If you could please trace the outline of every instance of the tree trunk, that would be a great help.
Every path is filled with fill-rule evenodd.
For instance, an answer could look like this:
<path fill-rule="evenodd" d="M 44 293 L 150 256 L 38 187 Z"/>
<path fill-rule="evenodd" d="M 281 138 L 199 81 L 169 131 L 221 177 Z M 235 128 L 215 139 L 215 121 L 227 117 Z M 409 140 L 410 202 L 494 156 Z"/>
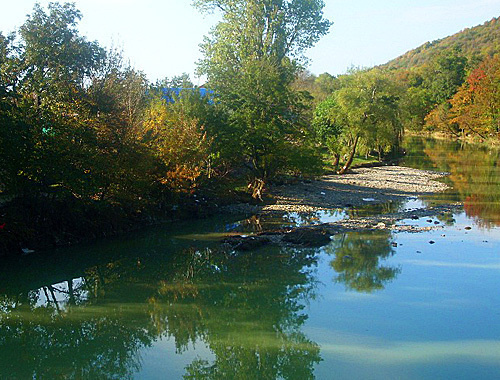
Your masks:
<path fill-rule="evenodd" d="M 340 154 L 336 153 L 335 155 L 334 153 L 334 163 L 333 161 L 334 170 L 337 171 L 338 169 L 340 158 Z"/>
<path fill-rule="evenodd" d="M 347 161 L 340 171 L 337 172 L 337 174 L 343 174 L 348 170 L 352 163 L 355 153 L 358 141 L 359 141 L 359 136 L 356 136 L 353 145 L 350 155 Z"/>

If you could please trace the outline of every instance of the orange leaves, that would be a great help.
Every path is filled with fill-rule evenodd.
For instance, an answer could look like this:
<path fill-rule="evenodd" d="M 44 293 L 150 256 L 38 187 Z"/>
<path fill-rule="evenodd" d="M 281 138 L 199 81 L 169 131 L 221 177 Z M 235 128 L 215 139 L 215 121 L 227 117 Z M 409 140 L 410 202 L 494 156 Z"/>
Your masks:
<path fill-rule="evenodd" d="M 436 108 L 426 117 L 426 123 L 441 129 L 447 129 L 456 133 L 459 131 L 479 136 L 483 138 L 487 135 L 492 135 L 498 133 L 500 128 L 500 58 L 497 56 L 487 58 L 474 70 L 470 73 L 467 79 L 452 98 L 447 103 Z"/>

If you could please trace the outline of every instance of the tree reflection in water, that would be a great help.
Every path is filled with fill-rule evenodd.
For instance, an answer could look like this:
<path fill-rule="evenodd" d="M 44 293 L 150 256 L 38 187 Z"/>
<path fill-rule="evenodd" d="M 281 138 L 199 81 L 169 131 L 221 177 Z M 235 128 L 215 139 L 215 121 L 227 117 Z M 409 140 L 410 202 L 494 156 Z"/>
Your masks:
<path fill-rule="evenodd" d="M 474 218 L 478 225 L 488 228 L 500 225 L 500 193 L 498 189 L 500 185 L 500 149 L 478 144 L 467 144 L 446 140 L 426 139 L 417 137 L 407 138 L 405 145 L 407 152 L 405 163 L 413 167 L 422 168 L 434 168 L 451 174 L 443 180 L 453 186 L 453 189 L 442 194 L 437 194 L 433 199 L 447 202 L 452 201 L 459 201 L 464 202 L 464 209 L 468 217 Z M 447 224 L 453 224 L 452 219 Z"/>
<path fill-rule="evenodd" d="M 368 292 L 384 289 L 386 283 L 391 282 L 402 270 L 398 267 L 393 267 L 383 264 L 383 260 L 392 256 L 395 252 L 392 245 L 393 243 L 390 231 L 378 230 L 366 232 L 352 232 L 341 234 L 336 236 L 330 245 L 326 248 L 327 252 L 335 256 L 331 262 L 331 266 L 337 274 L 335 282 L 344 283 L 347 289 L 362 292 Z"/>
<path fill-rule="evenodd" d="M 5 281 L 0 285 L 4 292 L 0 306 L 0 374 L 2 378 L 16 379 L 33 378 L 123 379 L 132 377 L 140 368 L 140 351 L 161 338 L 173 338 L 178 352 L 182 352 L 196 342 L 202 341 L 216 354 L 213 364 L 198 358 L 186 368 L 186 378 L 238 378 L 238 374 L 247 379 L 314 379 L 313 366 L 321 360 L 318 345 L 308 339 L 300 330 L 307 317 L 303 310 L 307 300 L 314 296 L 316 287 L 313 272 L 317 259 L 314 251 L 275 248 L 239 255 L 207 248 L 191 248 L 174 255 L 153 253 L 139 257 L 127 257 L 88 267 L 81 277 L 31 290 L 29 284 L 20 295 L 14 286 Z"/>

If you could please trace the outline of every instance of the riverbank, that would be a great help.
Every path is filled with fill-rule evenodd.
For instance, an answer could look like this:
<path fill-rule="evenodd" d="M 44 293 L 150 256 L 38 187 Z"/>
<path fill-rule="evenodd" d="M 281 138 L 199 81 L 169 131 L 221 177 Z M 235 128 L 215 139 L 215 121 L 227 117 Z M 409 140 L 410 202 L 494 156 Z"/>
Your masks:
<path fill-rule="evenodd" d="M 326 175 L 317 180 L 309 180 L 291 184 L 275 185 L 269 189 L 272 201 L 268 204 L 260 205 L 241 204 L 228 206 L 224 209 L 229 212 L 293 212 L 304 213 L 342 208 L 359 207 L 372 204 L 378 204 L 403 200 L 407 198 L 433 194 L 447 190 L 449 186 L 437 180 L 449 173 L 422 170 L 399 166 L 382 166 L 366 168 L 356 168 L 343 175 Z"/>
<path fill-rule="evenodd" d="M 426 132 L 419 132 L 405 131 L 406 137 L 430 138 L 436 140 L 456 141 L 460 142 L 464 144 L 469 144 L 489 147 L 490 148 L 500 148 L 500 134 L 493 134 L 483 137 L 475 135 L 469 133 L 464 135 L 432 131 Z"/>
<path fill-rule="evenodd" d="M 384 167 L 357 168 L 342 176 L 334 175 L 325 176 L 315 181 L 303 181 L 299 183 L 272 187 L 271 192 L 274 203 L 258 207 L 249 205 L 234 205 L 230 208 L 233 212 L 250 211 L 256 213 L 311 213 L 323 210 L 333 210 L 341 208 L 358 208 L 363 206 L 402 201 L 410 198 L 438 193 L 448 189 L 448 185 L 437 180 L 449 173 L 428 171 L 399 166 L 382 166 Z M 408 209 L 364 217 L 350 217 L 333 222 L 293 228 L 288 228 L 261 232 L 250 236 L 238 235 L 226 238 L 222 243 L 233 249 L 244 251 L 270 244 L 278 244 L 306 246 L 320 246 L 328 244 L 333 235 L 352 231 L 383 230 L 395 232 L 419 232 L 442 228 L 455 212 L 464 207 L 459 203 L 454 204 L 444 204 L 420 208 Z M 425 217 L 425 222 L 420 221 Z"/>
<path fill-rule="evenodd" d="M 315 180 L 305 180 L 290 184 L 275 184 L 271 186 L 265 203 L 259 204 L 242 203 L 219 207 L 216 200 L 201 197 L 188 200 L 181 205 L 164 210 L 157 207 L 140 212 L 133 208 L 125 208 L 117 206 L 100 206 L 84 204 L 75 200 L 71 202 L 57 202 L 41 199 L 34 203 L 11 202 L 3 206 L 0 214 L 4 216 L 0 223 L 0 255 L 32 253 L 64 245 L 72 245 L 93 240 L 122 234 L 149 226 L 181 219 L 199 218 L 216 213 L 243 213 L 248 214 L 271 213 L 309 213 L 321 210 L 332 210 L 342 208 L 350 208 L 390 202 L 446 190 L 448 186 L 435 180 L 447 174 L 414 169 L 398 166 L 380 166 L 382 167 L 357 168 L 344 175 L 327 175 Z M 381 221 L 369 220 L 367 225 L 383 223 Z M 228 195 L 228 199 L 238 199 L 233 195 Z M 366 222 L 360 221 L 358 228 Z"/>
<path fill-rule="evenodd" d="M 92 241 L 126 234 L 155 225 L 172 223 L 179 220 L 202 218 L 215 213 L 216 205 L 207 198 L 193 196 L 178 200 L 175 205 L 144 204 L 140 205 L 103 202 L 85 202 L 76 198 L 52 199 L 48 197 L 28 198 L 15 198 L 0 205 L 0 256 L 9 255 L 24 255 L 53 249 L 57 247 L 75 245 Z"/>

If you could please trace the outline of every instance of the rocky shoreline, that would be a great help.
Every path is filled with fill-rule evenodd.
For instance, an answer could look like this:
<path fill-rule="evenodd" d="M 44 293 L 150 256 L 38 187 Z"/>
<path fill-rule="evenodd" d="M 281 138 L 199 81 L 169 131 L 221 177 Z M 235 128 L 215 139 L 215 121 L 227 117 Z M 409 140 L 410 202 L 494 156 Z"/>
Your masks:
<path fill-rule="evenodd" d="M 292 185 L 276 186 L 270 190 L 275 203 L 259 206 L 242 204 L 229 206 L 228 211 L 233 212 L 272 213 L 286 213 L 290 212 L 305 213 L 343 208 L 358 207 L 369 204 L 377 204 L 396 201 L 424 195 L 429 195 L 447 190 L 449 186 L 436 180 L 449 174 L 398 166 L 377 167 L 353 169 L 351 173 L 341 176 L 329 175 L 315 181 L 305 181 Z M 350 231 L 389 230 L 395 232 L 420 232 L 444 227 L 444 220 L 462 208 L 462 204 L 456 204 L 443 204 L 424 208 L 403 210 L 399 212 L 389 213 L 365 217 L 347 218 L 334 222 L 301 227 L 261 232 L 250 236 L 238 235 L 226 238 L 222 243 L 233 249 L 243 251 L 257 248 L 268 244 L 287 244 L 305 246 L 320 246 L 328 244 L 333 235 Z M 425 226 L 417 221 L 423 218 L 437 218 L 425 220 Z"/>

